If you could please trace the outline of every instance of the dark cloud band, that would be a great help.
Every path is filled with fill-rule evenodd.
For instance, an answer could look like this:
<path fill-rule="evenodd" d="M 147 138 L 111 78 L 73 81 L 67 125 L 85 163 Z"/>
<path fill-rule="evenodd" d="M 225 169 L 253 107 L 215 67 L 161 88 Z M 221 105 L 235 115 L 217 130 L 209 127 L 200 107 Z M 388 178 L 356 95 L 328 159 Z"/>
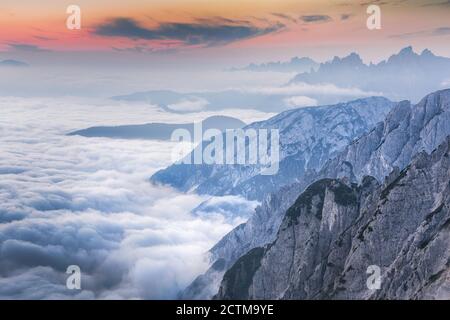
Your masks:
<path fill-rule="evenodd" d="M 267 27 L 258 27 L 248 22 L 238 21 L 211 20 L 201 23 L 197 22 L 193 23 L 163 23 L 153 28 L 148 28 L 141 25 L 136 21 L 130 18 L 115 18 L 97 26 L 94 31 L 95 34 L 108 37 L 125 37 L 133 39 L 156 40 L 176 40 L 188 45 L 217 45 L 224 44 L 276 32 L 284 27 L 280 22 Z"/>
<path fill-rule="evenodd" d="M 330 16 L 326 15 L 304 15 L 300 17 L 301 20 L 306 23 L 325 22 L 332 21 L 332 19 Z"/>

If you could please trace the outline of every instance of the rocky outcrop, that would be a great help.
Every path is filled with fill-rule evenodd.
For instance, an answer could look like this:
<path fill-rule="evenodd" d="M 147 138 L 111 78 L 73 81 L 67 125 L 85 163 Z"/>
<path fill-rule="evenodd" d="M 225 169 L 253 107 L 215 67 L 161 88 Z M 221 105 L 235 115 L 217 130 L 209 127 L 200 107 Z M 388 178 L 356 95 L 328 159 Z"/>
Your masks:
<path fill-rule="evenodd" d="M 450 90 L 448 89 L 429 94 L 416 105 L 412 105 L 407 101 L 399 102 L 391 111 L 385 121 L 376 125 L 374 129 L 349 145 L 337 156 L 325 164 L 320 173 L 319 177 L 328 177 L 351 176 L 358 180 L 367 175 L 373 176 L 380 181 L 396 167 L 403 169 L 411 160 L 414 155 L 422 151 L 429 153 L 442 143 L 450 133 Z"/>
<path fill-rule="evenodd" d="M 381 186 L 373 177 L 364 177 L 359 185 L 352 183 L 345 179 L 322 179 L 309 186 L 297 199 L 292 207 L 286 212 L 274 242 L 258 250 L 258 256 L 252 251 L 240 258 L 225 274 L 216 298 L 221 299 L 450 299 L 450 138 L 446 138 L 444 143 L 431 154 L 420 152 L 404 170 L 394 170 Z M 379 290 L 367 285 L 371 265 L 381 270 Z M 242 283 L 242 287 L 236 288 L 236 282 Z"/>

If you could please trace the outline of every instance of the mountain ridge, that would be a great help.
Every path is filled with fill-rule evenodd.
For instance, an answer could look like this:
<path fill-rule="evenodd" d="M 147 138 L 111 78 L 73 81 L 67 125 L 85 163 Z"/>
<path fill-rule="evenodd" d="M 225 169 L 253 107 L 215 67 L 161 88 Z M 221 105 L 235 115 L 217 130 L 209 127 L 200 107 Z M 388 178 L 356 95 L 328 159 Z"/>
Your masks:
<path fill-rule="evenodd" d="M 147 123 L 149 124 L 135 125 L 109 126 L 92 127 L 71 132 L 67 135 L 78 135 L 86 137 L 101 137 L 121 139 L 140 139 L 163 140 L 170 140 L 174 130 L 179 129 L 185 129 L 191 134 L 191 138 L 194 134 L 194 123 L 175 124 L 165 123 Z M 201 121 L 203 130 L 216 129 L 223 131 L 227 129 L 237 129 L 247 125 L 242 121 L 233 117 L 223 116 L 212 116 Z"/>
<path fill-rule="evenodd" d="M 152 183 L 169 185 L 185 192 L 194 190 L 199 194 L 222 195 L 241 195 L 251 200 L 261 200 L 264 195 L 277 190 L 281 187 L 301 179 L 312 172 L 320 169 L 325 162 L 344 148 L 350 142 L 368 130 L 377 122 L 382 120 L 394 103 L 384 98 L 378 97 L 371 97 L 334 105 L 311 108 L 303 108 L 286 111 L 264 121 L 256 122 L 242 129 L 278 129 L 280 133 L 280 160 L 278 174 L 271 176 L 264 176 L 260 174 L 260 167 L 256 165 L 241 166 L 237 165 L 205 165 L 175 164 L 154 174 L 151 178 Z"/>

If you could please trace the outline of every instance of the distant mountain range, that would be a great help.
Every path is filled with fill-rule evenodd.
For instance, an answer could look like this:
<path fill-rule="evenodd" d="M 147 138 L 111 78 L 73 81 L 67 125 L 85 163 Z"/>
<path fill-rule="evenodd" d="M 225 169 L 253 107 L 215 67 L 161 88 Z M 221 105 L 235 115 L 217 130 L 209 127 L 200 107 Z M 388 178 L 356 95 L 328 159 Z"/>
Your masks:
<path fill-rule="evenodd" d="M 30 66 L 26 63 L 21 61 L 9 59 L 10 60 L 6 60 L 0 61 L 0 67 L 26 67 Z"/>
<path fill-rule="evenodd" d="M 386 60 L 376 64 L 365 65 L 357 53 L 353 53 L 343 58 L 336 57 L 330 61 L 320 65 L 317 70 L 309 72 L 301 73 L 292 79 L 291 83 L 301 83 L 316 84 L 331 83 L 339 87 L 350 88 L 356 87 L 362 90 L 369 90 L 380 92 L 386 97 L 396 100 L 411 99 L 415 102 L 428 93 L 445 87 L 446 83 L 450 80 L 450 58 L 436 56 L 430 50 L 426 49 L 420 54 L 415 53 L 412 47 L 406 47 Z"/>
<path fill-rule="evenodd" d="M 153 123 L 138 125 L 109 126 L 92 127 L 72 132 L 67 135 L 78 135 L 86 137 L 101 137 L 121 139 L 138 139 L 161 140 L 170 140 L 173 131 L 177 129 L 185 129 L 189 131 L 192 137 L 194 134 L 194 123 L 178 124 Z M 224 132 L 227 129 L 236 129 L 241 128 L 247 124 L 235 118 L 224 116 L 213 116 L 205 119 L 202 123 L 202 127 L 204 131 L 210 129 L 217 129 Z"/>
<path fill-rule="evenodd" d="M 428 93 L 445 88 L 450 84 L 450 58 L 436 56 L 430 50 L 425 50 L 420 54 L 415 53 L 411 47 L 406 47 L 386 60 L 376 64 L 365 64 L 357 53 L 353 53 L 343 58 L 335 57 L 331 60 L 316 66 L 313 61 L 307 58 L 294 58 L 290 62 L 282 63 L 277 62 L 258 65 L 249 65 L 245 70 L 259 71 L 288 70 L 292 67 L 291 72 L 296 72 L 296 66 L 308 66 L 307 70 L 302 71 L 286 84 L 278 87 L 227 89 L 219 91 L 199 92 L 189 92 L 183 93 L 166 90 L 139 92 L 127 95 L 113 97 L 111 99 L 132 102 L 142 102 L 156 105 L 168 112 L 182 113 L 197 112 L 203 110 L 214 111 L 228 109 L 254 109 L 267 112 L 280 112 L 299 107 L 309 107 L 319 105 L 328 105 L 371 96 L 383 96 L 394 101 L 399 101 L 407 99 L 416 102 Z"/>
<path fill-rule="evenodd" d="M 320 64 L 308 57 L 293 57 L 290 61 L 286 62 L 270 62 L 261 64 L 257 64 L 253 63 L 245 67 L 239 68 L 233 68 L 229 71 L 241 71 L 264 72 L 308 72 L 317 69 Z"/>

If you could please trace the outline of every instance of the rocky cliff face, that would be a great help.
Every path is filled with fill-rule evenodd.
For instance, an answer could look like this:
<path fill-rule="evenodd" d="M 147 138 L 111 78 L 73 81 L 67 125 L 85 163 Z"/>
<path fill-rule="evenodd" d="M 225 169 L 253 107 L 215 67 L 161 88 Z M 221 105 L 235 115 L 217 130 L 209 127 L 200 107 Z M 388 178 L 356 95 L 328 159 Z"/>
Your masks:
<path fill-rule="evenodd" d="M 229 261 L 233 261 L 244 252 L 258 246 L 263 245 L 273 240 L 282 218 L 287 208 L 291 206 L 299 194 L 312 182 L 321 178 L 335 178 L 346 177 L 355 182 L 361 182 L 363 176 L 367 175 L 374 176 L 378 181 L 382 181 L 391 171 L 405 168 L 415 154 L 421 151 L 432 152 L 450 133 L 450 89 L 431 94 L 423 99 L 419 104 L 412 106 L 407 102 L 403 102 L 396 105 L 383 122 L 378 123 L 374 129 L 353 142 L 333 159 L 327 162 L 319 173 L 312 172 L 304 175 L 302 180 L 281 189 L 277 192 L 267 196 L 247 223 L 238 227 L 225 236 L 211 251 L 215 258 L 224 258 Z"/>
<path fill-rule="evenodd" d="M 411 160 L 413 155 L 421 151 L 432 152 L 450 133 L 450 90 L 443 90 L 431 94 L 422 99 L 418 104 L 412 105 L 406 101 L 397 104 L 391 111 L 384 122 L 379 124 L 371 131 L 352 143 L 336 157 L 326 163 L 318 176 L 329 177 L 350 176 L 359 180 L 365 175 L 370 175 L 382 181 L 386 175 L 396 167 L 403 169 Z"/>
<path fill-rule="evenodd" d="M 355 182 L 361 182 L 364 175 L 374 175 L 380 182 L 392 171 L 397 172 L 409 164 L 413 155 L 422 150 L 430 152 L 440 144 L 450 132 L 450 90 L 444 90 L 429 95 L 418 104 L 413 106 L 406 102 L 399 103 L 386 118 L 384 122 L 380 123 L 371 131 L 352 143 L 333 159 L 327 162 L 319 174 L 305 175 L 303 180 L 294 184 L 285 187 L 278 192 L 268 196 L 247 223 L 238 227 L 225 236 L 211 251 L 215 259 L 224 258 L 230 265 L 240 256 L 253 248 L 265 245 L 273 241 L 286 211 L 309 183 L 321 178 L 331 178 L 348 177 Z"/>
<path fill-rule="evenodd" d="M 384 98 L 373 97 L 330 106 L 297 109 L 284 112 L 266 121 L 251 124 L 243 129 L 278 129 L 280 136 L 280 153 L 279 172 L 274 175 L 261 175 L 261 165 L 240 165 L 176 164 L 158 172 L 150 180 L 155 183 L 169 185 L 183 191 L 194 191 L 200 194 L 223 195 L 240 195 L 253 200 L 261 200 L 269 193 L 279 190 L 282 186 L 291 184 L 303 180 L 304 176 L 319 170 L 327 160 L 335 156 L 347 146 L 353 140 L 371 129 L 377 122 L 381 121 L 395 104 Z M 192 158 L 192 154 L 187 156 Z"/>
<path fill-rule="evenodd" d="M 323 179 L 312 184 L 299 196 L 292 207 L 286 212 L 274 242 L 262 248 L 254 249 L 240 258 L 225 274 L 216 298 L 221 299 L 416 299 L 450 299 L 450 139 L 446 139 L 444 143 L 430 155 L 425 152 L 419 153 L 404 171 L 394 170 L 381 186 L 373 177 L 364 177 L 359 185 L 340 179 Z M 368 275 L 367 271 L 370 266 L 378 266 L 381 271 L 380 286 L 378 290 L 367 286 Z"/>

